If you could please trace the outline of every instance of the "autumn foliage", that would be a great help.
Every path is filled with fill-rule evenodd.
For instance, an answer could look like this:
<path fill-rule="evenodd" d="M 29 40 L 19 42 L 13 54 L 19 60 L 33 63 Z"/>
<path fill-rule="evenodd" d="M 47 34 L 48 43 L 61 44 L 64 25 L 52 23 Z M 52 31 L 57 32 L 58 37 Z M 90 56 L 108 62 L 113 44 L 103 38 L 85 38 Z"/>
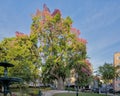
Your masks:
<path fill-rule="evenodd" d="M 16 31 L 15 33 L 16 37 L 22 37 L 27 36 L 27 35 L 21 32 Z"/>
<path fill-rule="evenodd" d="M 31 25 L 31 30 L 30 35 L 25 34 L 17 31 L 15 34 L 16 34 L 16 39 L 23 40 L 24 40 L 25 44 L 27 44 L 23 47 L 28 48 L 28 52 L 32 55 L 28 58 L 33 58 L 33 61 L 36 66 L 38 62 L 41 66 L 42 72 L 42 78 L 43 82 L 49 82 L 56 79 L 58 83 L 58 89 L 63 89 L 65 80 L 68 76 L 69 75 L 70 77 L 70 71 L 75 68 L 75 72 L 79 73 L 79 77 L 81 78 L 82 77 L 80 80 L 87 82 L 86 80 L 90 77 L 92 73 L 91 64 L 87 58 L 86 54 L 87 54 L 86 50 L 86 46 L 87 42 L 86 40 L 80 37 L 81 32 L 77 29 L 72 26 L 72 22 L 73 23 L 70 17 L 62 18 L 62 15 L 60 10 L 58 9 L 56 9 L 52 12 L 51 13 L 49 9 L 44 3 L 43 10 L 41 11 L 37 9 L 36 14 L 32 16 L 32 19 L 33 21 Z M 20 38 L 26 38 L 24 39 L 18 39 Z M 21 47 L 21 43 L 20 41 L 20 45 Z M 27 46 L 28 44 L 29 42 L 29 46 Z M 45 77 L 50 77 L 48 78 Z M 64 84 L 62 85 L 59 84 Z M 38 60 L 39 58 L 39 62 Z"/>

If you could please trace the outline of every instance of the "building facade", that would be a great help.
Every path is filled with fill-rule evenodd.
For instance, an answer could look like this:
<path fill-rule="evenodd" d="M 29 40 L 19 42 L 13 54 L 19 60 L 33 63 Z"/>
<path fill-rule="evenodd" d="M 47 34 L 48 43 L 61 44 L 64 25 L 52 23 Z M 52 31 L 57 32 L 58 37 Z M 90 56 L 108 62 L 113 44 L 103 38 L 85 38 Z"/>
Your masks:
<path fill-rule="evenodd" d="M 113 60 L 114 66 L 120 66 L 120 52 L 116 52 L 114 55 L 114 62 Z M 116 91 L 120 91 L 120 77 L 118 77 L 114 80 L 113 84 L 114 82 L 114 90 Z M 117 71 L 120 72 L 119 68 Z"/>

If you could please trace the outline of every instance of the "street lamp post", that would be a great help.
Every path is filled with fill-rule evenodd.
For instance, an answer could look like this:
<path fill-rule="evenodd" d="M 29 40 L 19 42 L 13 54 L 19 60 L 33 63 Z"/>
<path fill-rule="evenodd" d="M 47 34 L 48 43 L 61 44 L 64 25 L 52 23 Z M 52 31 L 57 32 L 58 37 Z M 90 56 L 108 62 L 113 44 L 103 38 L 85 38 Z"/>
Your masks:
<path fill-rule="evenodd" d="M 74 74 L 76 75 L 76 96 L 78 96 L 78 73 Z"/>

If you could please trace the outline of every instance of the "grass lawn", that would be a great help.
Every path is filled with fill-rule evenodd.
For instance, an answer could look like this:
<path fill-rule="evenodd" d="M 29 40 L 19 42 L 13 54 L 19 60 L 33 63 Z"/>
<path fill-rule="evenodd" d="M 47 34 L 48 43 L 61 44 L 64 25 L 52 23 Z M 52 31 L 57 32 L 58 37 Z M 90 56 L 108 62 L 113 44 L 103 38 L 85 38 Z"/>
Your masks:
<path fill-rule="evenodd" d="M 30 95 L 24 95 L 27 96 L 34 96 L 32 95 L 29 94 L 37 94 L 39 93 L 39 88 L 22 88 L 20 91 L 20 88 L 11 88 L 11 92 L 17 94 L 22 94 L 24 96 L 23 94 L 28 94 Z M 43 92 L 51 89 L 49 88 L 41 88 L 40 90 Z M 22 95 L 18 95 L 16 96 L 20 96 Z M 36 96 L 38 95 L 34 95 Z M 0 94 L 0 96 L 1 96 L 1 95 Z"/>
<path fill-rule="evenodd" d="M 94 93 L 79 93 L 79 96 L 105 96 L 105 95 Z M 58 93 L 54 95 L 52 96 L 76 96 L 76 94 L 74 93 Z"/>

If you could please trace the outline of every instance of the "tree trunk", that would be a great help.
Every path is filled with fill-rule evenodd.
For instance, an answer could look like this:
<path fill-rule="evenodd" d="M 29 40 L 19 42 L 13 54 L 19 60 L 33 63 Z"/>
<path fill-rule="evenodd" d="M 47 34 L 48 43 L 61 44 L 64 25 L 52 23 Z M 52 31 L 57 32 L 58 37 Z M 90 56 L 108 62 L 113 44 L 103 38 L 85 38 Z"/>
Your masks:
<path fill-rule="evenodd" d="M 59 77 L 57 81 L 57 89 L 60 90 L 64 90 L 64 81 L 62 77 Z"/>

